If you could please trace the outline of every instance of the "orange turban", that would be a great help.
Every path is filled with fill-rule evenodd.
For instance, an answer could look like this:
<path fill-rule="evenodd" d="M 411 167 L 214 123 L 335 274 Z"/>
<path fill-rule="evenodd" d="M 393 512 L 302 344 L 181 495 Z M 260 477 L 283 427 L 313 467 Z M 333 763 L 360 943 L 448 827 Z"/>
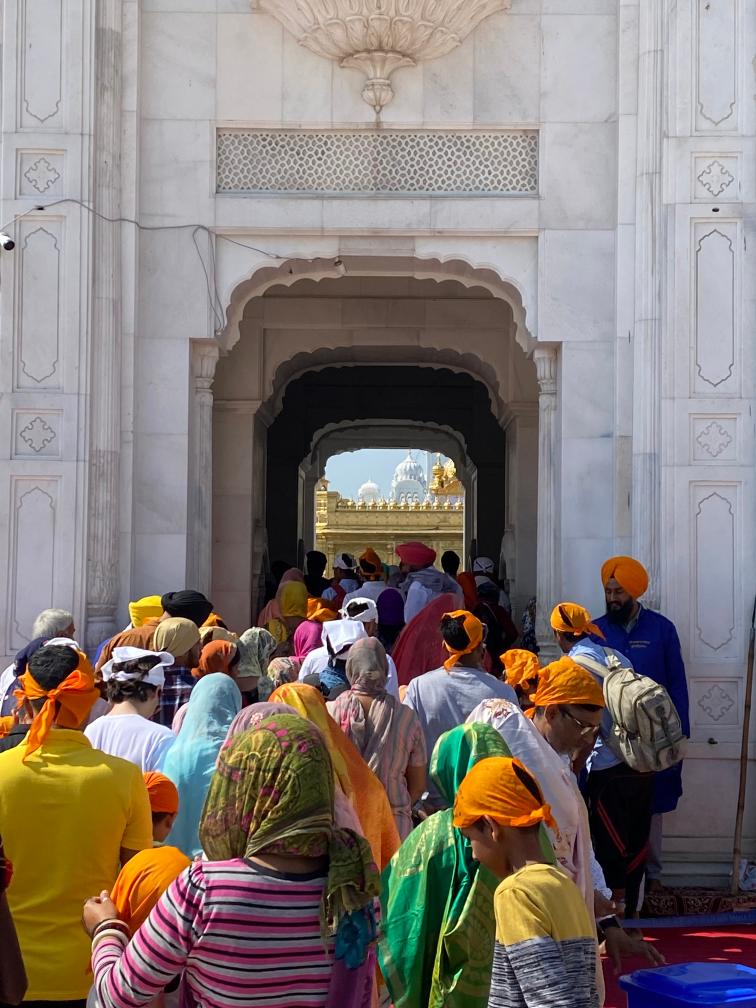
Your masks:
<path fill-rule="evenodd" d="M 564 656 L 542 669 L 539 674 L 537 688 L 531 698 L 535 708 L 527 712 L 528 716 L 533 716 L 536 708 L 542 708 L 550 705 L 567 704 L 605 706 L 603 690 L 593 675 L 568 656 Z"/>
<path fill-rule="evenodd" d="M 148 794 L 152 813 L 161 813 L 175 815 L 179 810 L 179 795 L 175 784 L 166 776 L 158 772 L 152 771 L 144 774 L 144 779 Z"/>
<path fill-rule="evenodd" d="M 331 621 L 340 618 L 338 612 L 331 608 L 330 604 L 321 598 L 309 598 L 307 604 L 307 620 L 321 623 Z"/>
<path fill-rule="evenodd" d="M 648 587 L 648 574 L 644 566 L 632 557 L 626 556 L 615 556 L 606 561 L 601 568 L 601 576 L 602 584 L 606 587 L 608 581 L 614 578 L 623 589 L 634 599 L 640 598 L 646 591 Z"/>
<path fill-rule="evenodd" d="M 550 619 L 550 626 L 556 631 L 573 635 L 593 634 L 604 640 L 605 636 L 597 624 L 593 623 L 591 616 L 587 609 L 575 603 L 565 602 L 558 604 L 552 611 Z"/>
<path fill-rule="evenodd" d="M 455 650 L 444 641 L 444 647 L 451 656 L 443 664 L 448 672 L 455 665 L 459 658 L 472 652 L 482 643 L 484 634 L 482 622 L 470 612 L 465 610 L 459 610 L 449 613 L 445 613 L 442 618 L 442 623 L 448 620 L 456 620 L 462 623 L 469 639 L 469 644 L 461 650 Z"/>
<path fill-rule="evenodd" d="M 537 680 L 540 670 L 540 666 L 537 656 L 530 651 L 522 649 L 511 649 L 501 654 L 500 659 L 506 671 L 506 681 L 512 688 Z"/>
<path fill-rule="evenodd" d="M 485 816 L 504 826 L 523 828 L 543 823 L 553 828 L 557 828 L 550 807 L 544 800 L 537 781 L 519 760 L 506 757 L 490 757 L 480 761 L 467 773 L 458 790 L 454 805 L 453 825 L 460 829 L 468 828 Z"/>
<path fill-rule="evenodd" d="M 372 547 L 368 547 L 359 558 L 360 572 L 363 581 L 379 581 L 383 579 L 383 567 L 381 559 Z M 363 562 L 371 566 L 373 570 L 366 570 L 363 566 Z"/>
<path fill-rule="evenodd" d="M 118 915 L 134 933 L 147 918 L 157 902 L 171 884 L 191 862 L 178 848 L 171 846 L 163 846 L 141 851 L 131 858 L 121 870 L 110 895 L 118 910 Z"/>
<path fill-rule="evenodd" d="M 29 669 L 19 678 L 22 689 L 15 692 L 19 699 L 38 700 L 44 698 L 45 702 L 40 712 L 34 717 L 26 738 L 25 752 L 22 758 L 24 762 L 43 745 L 54 723 L 63 728 L 78 729 L 101 695 L 95 685 L 93 668 L 84 652 L 76 651 L 79 665 L 57 686 L 46 692 L 37 682 Z"/>

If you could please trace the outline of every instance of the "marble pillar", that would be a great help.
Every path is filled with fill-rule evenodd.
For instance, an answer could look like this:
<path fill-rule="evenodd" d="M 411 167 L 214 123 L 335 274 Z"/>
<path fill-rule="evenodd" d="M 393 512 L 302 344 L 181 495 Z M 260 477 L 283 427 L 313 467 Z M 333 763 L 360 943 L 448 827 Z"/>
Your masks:
<path fill-rule="evenodd" d="M 213 340 L 192 340 L 191 448 L 188 505 L 189 527 L 187 567 L 187 585 L 210 596 L 212 580 L 212 509 L 213 487 L 212 469 L 213 451 L 213 398 L 212 385 L 219 356 L 219 345 Z"/>
<path fill-rule="evenodd" d="M 559 433 L 557 427 L 557 391 L 558 359 L 556 346 L 537 346 L 533 353 L 539 389 L 538 476 L 537 565 L 537 637 L 542 650 L 541 660 L 550 660 L 555 654 L 553 636 L 549 624 L 549 615 L 559 593 L 559 553 L 558 530 L 559 501 L 558 460 Z"/>
<path fill-rule="evenodd" d="M 649 573 L 649 588 L 643 603 L 656 609 L 660 601 L 660 552 L 659 533 L 661 498 L 661 354 L 663 295 L 663 273 L 666 263 L 662 198 L 662 168 L 664 117 L 664 33 L 667 4 L 656 0 L 641 0 L 639 11 L 639 39 L 637 141 L 635 277 L 635 305 L 633 371 L 634 375 L 633 420 L 632 547 L 634 555 L 645 565 Z"/>
<path fill-rule="evenodd" d="M 117 218 L 120 214 L 121 104 L 121 0 L 100 0 L 96 6 L 95 125 L 94 207 L 103 217 L 95 217 L 93 224 L 94 264 L 91 343 L 87 566 L 86 622 L 85 637 L 87 646 L 93 647 L 116 630 L 116 614 L 119 598 L 119 456 L 120 452 L 121 322 L 120 288 L 121 282 L 120 227 L 103 218 Z"/>

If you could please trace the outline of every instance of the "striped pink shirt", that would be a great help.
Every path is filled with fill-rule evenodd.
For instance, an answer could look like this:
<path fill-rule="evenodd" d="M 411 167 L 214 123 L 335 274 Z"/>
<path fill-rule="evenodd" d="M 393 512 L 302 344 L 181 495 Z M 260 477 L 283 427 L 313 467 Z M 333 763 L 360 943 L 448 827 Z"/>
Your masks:
<path fill-rule="evenodd" d="M 92 955 L 95 984 L 102 1008 L 134 1008 L 146 1004 L 183 971 L 189 995 L 203 1008 L 256 1005 L 268 1008 L 323 1008 L 326 1004 L 333 963 L 333 941 L 324 949 L 320 929 L 320 907 L 325 879 L 321 876 L 283 875 L 239 859 L 225 862 L 194 862 L 169 888 L 125 950 L 117 938 L 102 939 Z"/>

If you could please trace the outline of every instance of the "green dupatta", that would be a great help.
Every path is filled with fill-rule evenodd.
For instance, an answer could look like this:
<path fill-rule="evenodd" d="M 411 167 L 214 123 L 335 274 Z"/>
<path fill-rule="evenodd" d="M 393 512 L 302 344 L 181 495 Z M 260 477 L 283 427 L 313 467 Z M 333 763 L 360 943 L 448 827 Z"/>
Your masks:
<path fill-rule="evenodd" d="M 452 824 L 452 809 L 435 813 L 409 835 L 382 874 L 382 933 L 379 943 L 379 962 L 395 1008 L 487 1008 L 489 994 L 495 933 L 493 895 L 499 881 L 473 858 L 469 842 Z M 511 755 L 499 732 L 487 725 L 474 723 L 460 725 L 440 737 L 431 758 L 430 773 L 436 785 L 450 806 L 460 784 L 471 767 L 486 757 Z M 544 829 L 540 832 L 545 855 L 553 862 L 554 854 Z"/>

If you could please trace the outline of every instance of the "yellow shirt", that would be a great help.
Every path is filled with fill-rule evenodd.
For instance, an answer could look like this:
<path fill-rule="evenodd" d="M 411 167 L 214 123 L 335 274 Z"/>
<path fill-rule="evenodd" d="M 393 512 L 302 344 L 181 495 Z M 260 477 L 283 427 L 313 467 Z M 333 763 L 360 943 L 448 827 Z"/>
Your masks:
<path fill-rule="evenodd" d="M 111 888 L 119 872 L 119 849 L 141 850 L 152 846 L 152 823 L 148 795 L 140 769 L 134 764 L 94 749 L 79 730 L 52 729 L 43 746 L 23 764 L 26 743 L 0 754 L 0 835 L 15 870 L 8 897 L 30 984 L 26 996 L 30 1000 L 73 1000 L 85 998 L 91 985 L 89 940 L 80 922 L 84 900 Z"/>
<path fill-rule="evenodd" d="M 495 891 L 494 901 L 496 935 L 489 1008 L 598 1008 L 599 1000 L 596 979 L 597 956 L 595 927 L 579 889 L 559 868 L 545 864 L 532 864 L 521 869 L 503 880 Z"/>

